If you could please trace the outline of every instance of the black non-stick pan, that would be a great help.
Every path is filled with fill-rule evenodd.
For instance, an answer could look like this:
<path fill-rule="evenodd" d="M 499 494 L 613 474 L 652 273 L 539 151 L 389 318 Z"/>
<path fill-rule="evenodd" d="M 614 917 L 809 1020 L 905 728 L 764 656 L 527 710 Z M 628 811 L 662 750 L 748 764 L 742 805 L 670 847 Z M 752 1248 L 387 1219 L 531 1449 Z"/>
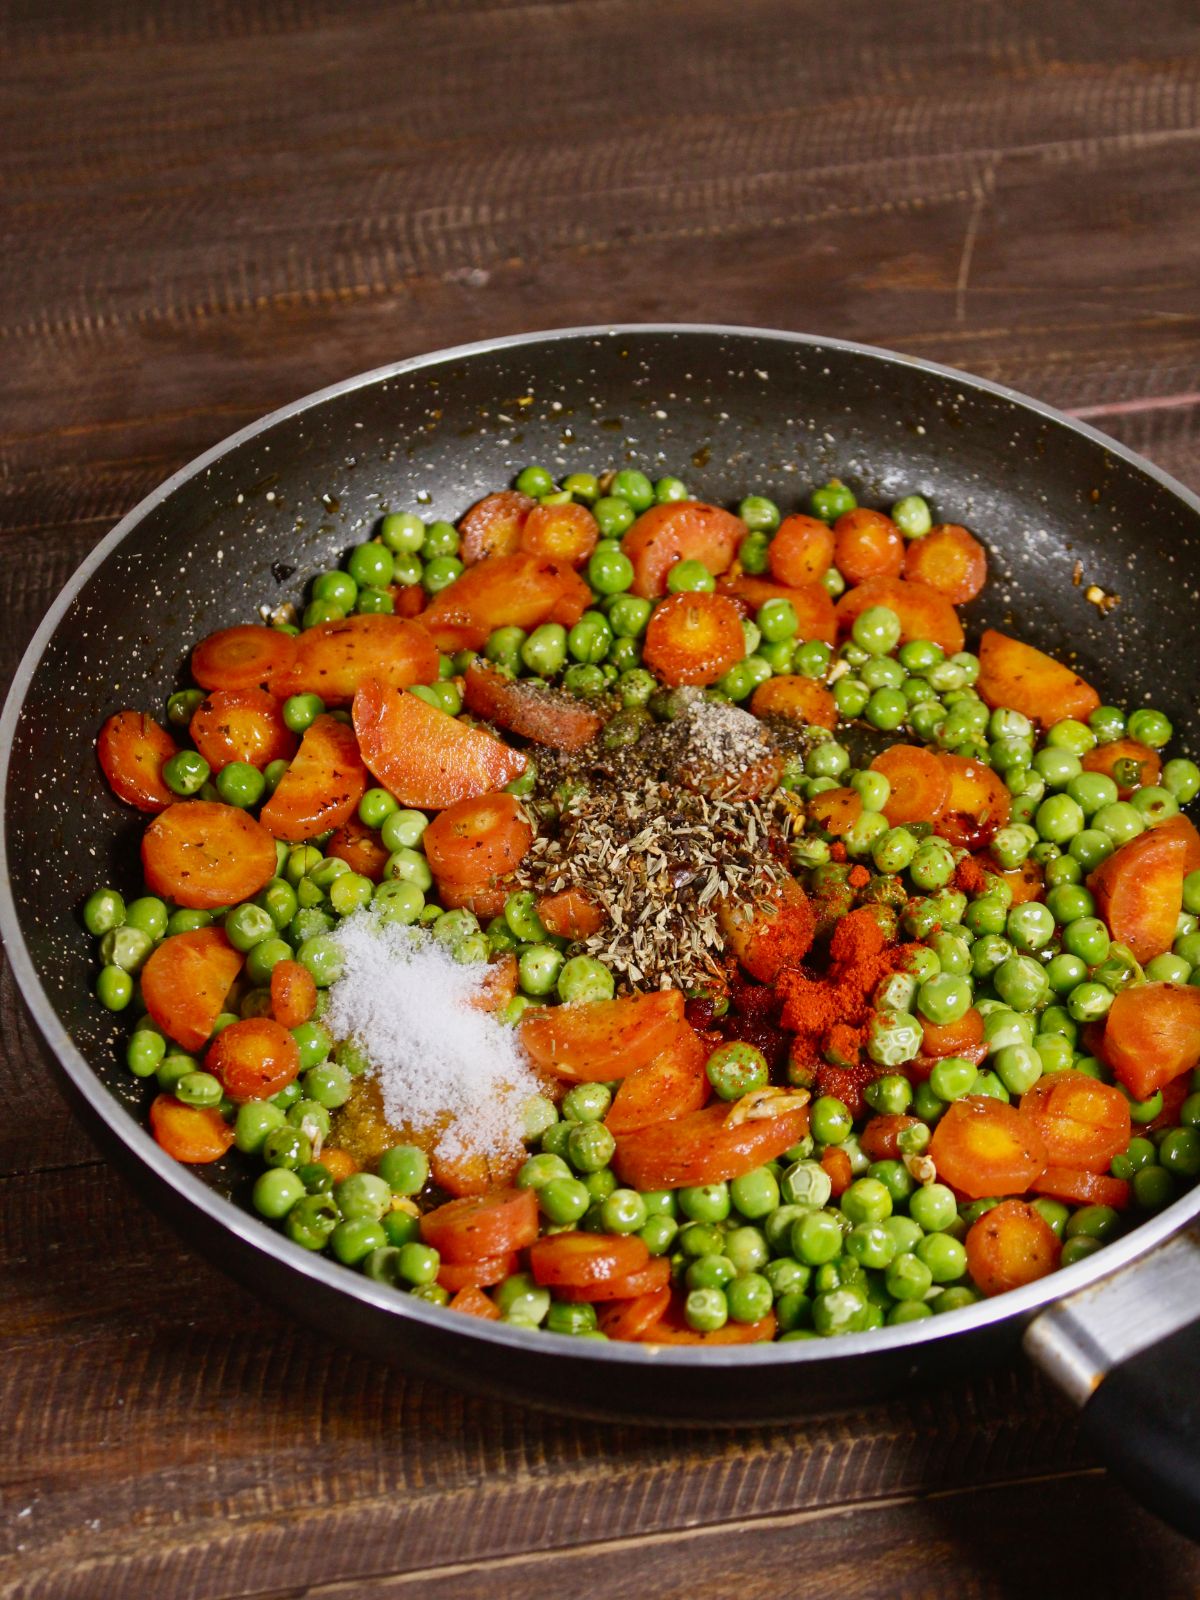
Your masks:
<path fill-rule="evenodd" d="M 233 1276 L 288 1311 L 373 1354 L 454 1383 L 590 1415 L 648 1421 L 758 1422 L 790 1419 L 1012 1354 L 1020 1341 L 1080 1405 L 1095 1441 L 1149 1503 L 1195 1536 L 1200 1532 L 1200 1235 L 1185 1230 L 1200 1210 L 1199 1188 L 1103 1251 L 1022 1291 L 924 1322 L 835 1339 L 734 1349 L 656 1349 L 548 1336 L 459 1316 L 393 1291 L 289 1243 L 236 1202 L 248 1175 L 188 1170 L 164 1155 L 141 1126 L 141 1086 L 121 1066 L 121 1027 L 92 1000 L 92 948 L 77 919 L 81 897 L 102 881 L 133 887 L 140 822 L 112 800 L 94 759 L 95 732 L 115 708 L 160 706 L 196 638 L 298 592 L 305 574 L 333 564 L 389 508 L 451 518 L 530 460 L 562 472 L 628 464 L 681 477 L 698 497 L 728 504 L 754 488 L 794 508 L 814 483 L 838 474 L 870 505 L 921 491 L 942 520 L 968 523 L 990 548 L 992 578 L 969 623 L 998 622 L 1077 665 L 1109 701 L 1164 708 L 1194 756 L 1200 746 L 1195 618 L 1200 580 L 1200 500 L 1104 436 L 1005 389 L 927 363 L 836 341 L 752 330 L 667 326 L 572 330 L 470 346 L 385 367 L 294 403 L 212 450 L 141 503 L 95 551 L 52 607 L 17 673 L 0 725 L 5 798 L 0 926 L 21 992 L 50 1047 L 56 1076 L 82 1120 L 152 1205 Z M 1120 602 L 1105 613 L 1086 597 L 1091 583 Z"/>

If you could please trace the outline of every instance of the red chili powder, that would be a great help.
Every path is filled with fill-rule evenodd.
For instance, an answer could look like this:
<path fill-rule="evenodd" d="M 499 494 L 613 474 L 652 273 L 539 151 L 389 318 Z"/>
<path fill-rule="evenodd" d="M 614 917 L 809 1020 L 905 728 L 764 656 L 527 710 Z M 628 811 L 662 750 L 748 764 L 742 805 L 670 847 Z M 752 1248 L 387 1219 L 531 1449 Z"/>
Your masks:
<path fill-rule="evenodd" d="M 985 892 L 987 887 L 987 875 L 983 866 L 976 858 L 968 855 L 962 858 L 956 866 L 954 877 L 955 886 L 961 892 L 971 896 L 977 896 Z"/>

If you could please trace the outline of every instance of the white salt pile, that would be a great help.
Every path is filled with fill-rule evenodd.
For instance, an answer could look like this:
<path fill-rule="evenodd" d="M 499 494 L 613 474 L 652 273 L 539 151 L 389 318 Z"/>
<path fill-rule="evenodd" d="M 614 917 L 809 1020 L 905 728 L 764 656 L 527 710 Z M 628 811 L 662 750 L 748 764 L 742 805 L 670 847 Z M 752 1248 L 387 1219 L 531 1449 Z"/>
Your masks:
<path fill-rule="evenodd" d="M 447 1161 L 467 1154 L 502 1155 L 520 1147 L 526 1103 L 540 1088 L 518 1048 L 513 1030 L 479 1007 L 487 970 L 486 964 L 460 964 L 427 934 L 379 919 L 367 908 L 343 920 L 334 935 L 344 954 L 343 974 L 329 990 L 329 1007 L 322 1021 L 337 1039 L 352 1039 L 367 1055 L 380 1088 L 385 1118 L 396 1127 L 435 1135 L 434 1149 Z"/>

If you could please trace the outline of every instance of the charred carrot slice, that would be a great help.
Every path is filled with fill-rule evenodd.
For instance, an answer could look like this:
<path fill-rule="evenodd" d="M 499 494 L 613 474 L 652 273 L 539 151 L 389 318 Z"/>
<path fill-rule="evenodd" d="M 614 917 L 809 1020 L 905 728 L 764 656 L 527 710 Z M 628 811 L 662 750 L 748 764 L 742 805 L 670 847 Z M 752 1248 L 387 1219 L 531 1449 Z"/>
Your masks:
<path fill-rule="evenodd" d="M 260 1100 L 277 1094 L 297 1077 L 300 1069 L 299 1048 L 287 1027 L 267 1016 L 241 1019 L 222 1029 L 208 1050 L 205 1060 L 206 1069 L 219 1079 L 226 1093 L 235 1101 Z"/>
<path fill-rule="evenodd" d="M 712 684 L 745 655 L 745 642 L 738 607 L 725 595 L 701 592 L 685 592 L 670 596 L 655 607 L 646 630 L 643 652 L 644 664 L 669 686 Z"/>
<path fill-rule="evenodd" d="M 989 1097 L 969 1096 L 953 1102 L 936 1126 L 929 1150 L 940 1179 L 973 1199 L 1023 1193 L 1047 1164 L 1044 1141 L 1031 1119 L 1023 1117 L 1017 1108 Z"/>
<path fill-rule="evenodd" d="M 232 690 L 268 687 L 273 679 L 287 670 L 297 647 L 295 637 L 266 626 L 243 625 L 217 631 L 200 642 L 192 652 L 191 671 L 196 683 L 208 690 Z"/>
<path fill-rule="evenodd" d="M 586 507 L 576 503 L 558 505 L 537 505 L 528 515 L 520 534 L 519 547 L 535 555 L 576 567 L 587 560 L 598 542 L 599 531 L 596 519 Z"/>
<path fill-rule="evenodd" d="M 335 831 L 326 849 L 326 854 L 346 861 L 353 871 L 376 882 L 382 879 L 390 853 L 382 843 L 378 832 L 369 828 L 356 816 L 352 816 Z"/>
<path fill-rule="evenodd" d="M 883 811 L 892 827 L 915 821 L 936 821 L 946 806 L 950 796 L 950 774 L 935 753 L 923 747 L 904 744 L 894 744 L 871 761 L 871 769 L 881 773 L 889 780 L 890 794 Z"/>
<path fill-rule="evenodd" d="M 1117 1078 L 1137 1100 L 1146 1100 L 1184 1073 L 1200 1065 L 1200 987 L 1157 982 L 1135 985 L 1118 993 L 1106 1017 L 1101 1047 L 1102 1054 Z"/>
<path fill-rule="evenodd" d="M 949 795 L 935 822 L 935 832 L 953 844 L 972 851 L 988 844 L 1008 821 L 1011 813 L 1011 797 L 1006 787 L 994 771 L 982 763 L 965 757 L 944 754 L 938 757 L 949 780 Z"/>
<path fill-rule="evenodd" d="M 622 548 L 634 565 L 633 593 L 645 598 L 656 598 L 665 592 L 668 572 L 679 560 L 699 560 L 714 576 L 725 572 L 731 565 L 748 528 L 739 518 L 720 508 L 700 501 L 682 501 L 652 506 L 638 517 L 623 539 Z"/>
<path fill-rule="evenodd" d="M 205 697 L 190 720 L 189 731 L 197 749 L 215 773 L 236 760 L 261 768 L 278 759 L 290 759 L 297 747 L 297 737 L 286 727 L 278 701 L 260 688 L 238 690 L 216 690 Z"/>
<path fill-rule="evenodd" d="M 540 920 L 549 933 L 571 940 L 584 940 L 597 932 L 604 926 L 605 914 L 582 890 L 568 889 L 555 894 L 542 897 L 537 904 L 537 912 Z"/>
<path fill-rule="evenodd" d="M 548 747 L 571 751 L 580 749 L 594 738 L 602 726 L 602 718 L 574 696 L 541 684 L 513 680 L 485 661 L 478 659 L 469 664 L 464 681 L 464 701 L 468 710 L 508 731 Z"/>
<path fill-rule="evenodd" d="M 349 705 L 361 684 L 370 679 L 395 689 L 434 682 L 438 675 L 438 648 L 421 622 L 387 614 L 361 614 L 307 628 L 297 639 L 294 657 L 287 670 L 272 677 L 271 690 L 280 698 L 302 692 L 317 693 L 328 706 Z"/>
<path fill-rule="evenodd" d="M 483 729 L 471 727 L 411 694 L 393 692 L 378 682 L 368 681 L 355 697 L 353 708 L 354 727 L 366 766 L 375 778 L 405 806 L 438 809 L 503 788 L 525 771 L 528 758 Z"/>
<path fill-rule="evenodd" d="M 467 566 L 491 556 L 513 554 L 520 546 L 521 533 L 526 520 L 538 503 L 532 498 L 515 490 L 504 490 L 487 495 L 470 508 L 459 521 L 460 557 Z"/>
<path fill-rule="evenodd" d="M 1033 646 L 992 630 L 985 630 L 979 646 L 980 671 L 977 686 L 980 696 L 991 707 L 1003 706 L 1014 709 L 1046 727 L 1066 718 L 1084 719 L 1101 704 L 1096 690 L 1071 669 Z"/>
<path fill-rule="evenodd" d="M 847 636 L 859 614 L 872 607 L 883 606 L 895 612 L 901 622 L 901 642 L 923 639 L 939 644 L 949 655 L 964 649 L 965 637 L 962 625 L 952 605 L 946 597 L 927 585 L 908 581 L 898 577 L 879 577 L 869 579 L 846 591 L 835 606 L 839 632 Z"/>
<path fill-rule="evenodd" d="M 244 957 L 232 947 L 222 930 L 210 927 L 167 936 L 145 962 L 140 977 L 143 999 L 149 1016 L 164 1033 L 189 1052 L 198 1051 L 208 1040 L 231 987 L 242 968 Z"/>
<path fill-rule="evenodd" d="M 261 823 L 275 838 L 295 842 L 310 838 L 347 822 L 355 812 L 366 788 L 366 770 L 352 729 L 328 715 L 318 716 L 303 735 L 299 750 L 272 795 L 260 812 Z"/>
<path fill-rule="evenodd" d="M 307 968 L 295 960 L 283 959 L 272 969 L 269 988 L 273 1017 L 286 1029 L 296 1028 L 311 1019 L 317 1003 L 317 991 L 315 982 Z"/>
<path fill-rule="evenodd" d="M 149 1115 L 152 1132 L 159 1145 L 176 1160 L 185 1164 L 210 1164 L 225 1155 L 234 1142 L 234 1131 L 215 1108 L 190 1107 L 169 1094 L 159 1094 L 151 1104 Z"/>
<path fill-rule="evenodd" d="M 464 885 L 475 884 L 512 873 L 527 853 L 534 833 L 517 798 L 503 792 L 460 801 L 442 811 L 427 827 L 422 841 L 425 854 L 435 878 Z"/>
<path fill-rule="evenodd" d="M 1162 828 L 1154 828 L 1135 837 L 1114 851 L 1088 878 L 1088 886 L 1096 898 L 1097 913 L 1104 918 L 1113 937 L 1127 946 L 1140 963 L 1171 949 L 1182 904 L 1187 846 L 1180 833 L 1167 834 Z"/>
<path fill-rule="evenodd" d="M 799 725 L 822 726 L 832 731 L 837 725 L 838 711 L 834 698 L 823 686 L 812 679 L 799 674 L 780 674 L 758 685 L 751 698 L 750 709 L 753 714 L 762 717 L 774 715 Z"/>
<path fill-rule="evenodd" d="M 686 1021 L 680 1023 L 671 1042 L 651 1060 L 633 1071 L 621 1082 L 605 1120 L 610 1132 L 617 1136 L 686 1114 L 704 1106 L 711 1093 L 705 1069 L 708 1049 L 698 1033 Z"/>
<path fill-rule="evenodd" d="M 880 512 L 861 507 L 842 514 L 834 524 L 834 563 L 849 584 L 860 584 L 870 579 L 898 577 L 903 569 L 905 560 L 904 540 L 900 530 L 891 518 Z"/>
<path fill-rule="evenodd" d="M 105 721 L 97 742 L 97 756 L 110 787 L 117 798 L 145 812 L 160 812 L 173 803 L 176 798 L 160 776 L 163 764 L 177 753 L 177 746 L 170 734 L 145 713 L 125 709 Z"/>
<path fill-rule="evenodd" d="M 950 524 L 935 526 L 927 535 L 910 542 L 904 564 L 904 577 L 910 581 L 922 582 L 941 593 L 954 604 L 963 604 L 975 598 L 983 589 L 987 575 L 987 558 L 985 549 L 964 526 Z"/>
<path fill-rule="evenodd" d="M 1034 1207 L 1021 1200 L 1010 1199 L 992 1208 L 976 1221 L 968 1232 L 965 1241 L 968 1269 L 974 1282 L 984 1295 L 991 1296 L 1019 1287 L 1045 1276 L 1057 1267 L 1061 1254 L 1059 1241 L 1047 1222 Z"/>
<path fill-rule="evenodd" d="M 481 1195 L 457 1199 L 424 1214 L 420 1222 L 422 1236 L 447 1262 L 470 1262 L 506 1254 L 533 1244 L 538 1235 L 538 1208 L 534 1190 L 504 1187 Z"/>
<path fill-rule="evenodd" d="M 649 1061 L 670 1044 L 684 1015 L 684 995 L 676 989 L 543 1008 L 529 1013 L 521 1020 L 518 1036 L 532 1063 L 570 1081 L 607 1081 L 624 1077 Z"/>
<path fill-rule="evenodd" d="M 194 800 L 174 803 L 154 819 L 142 839 L 141 854 L 146 883 L 153 893 L 189 908 L 204 909 L 227 906 L 253 897 L 275 873 L 275 847 L 273 838 L 261 824 L 237 808 L 220 803 Z"/>
<path fill-rule="evenodd" d="M 731 1106 L 722 1102 L 665 1122 L 661 1122 L 617 1138 L 612 1166 L 623 1183 L 643 1191 L 729 1181 L 782 1154 L 807 1133 L 809 1118 L 807 1105 L 772 1116 L 738 1121 L 735 1115 L 741 1103 Z"/>
<path fill-rule="evenodd" d="M 782 585 L 801 586 L 818 580 L 833 563 L 835 544 L 834 534 L 827 524 L 814 517 L 796 514 L 785 518 L 771 541 L 768 552 L 768 563 L 773 578 Z"/>

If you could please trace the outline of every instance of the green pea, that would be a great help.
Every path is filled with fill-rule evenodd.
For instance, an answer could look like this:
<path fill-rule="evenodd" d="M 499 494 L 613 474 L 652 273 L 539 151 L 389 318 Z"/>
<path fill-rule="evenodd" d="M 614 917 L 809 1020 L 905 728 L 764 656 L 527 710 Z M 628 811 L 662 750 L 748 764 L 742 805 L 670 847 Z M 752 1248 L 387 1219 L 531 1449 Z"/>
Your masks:
<path fill-rule="evenodd" d="M 340 978 L 344 963 L 342 950 L 335 940 L 325 934 L 305 939 L 300 945 L 296 953 L 296 958 L 309 972 L 319 989 L 327 988 Z"/>
<path fill-rule="evenodd" d="M 582 1219 L 592 1201 L 589 1192 L 579 1180 L 572 1176 L 555 1176 L 537 1187 L 538 1207 L 549 1223 L 560 1226 L 571 1225 Z"/>
<path fill-rule="evenodd" d="M 582 1123 L 602 1122 L 612 1103 L 612 1093 L 604 1083 L 582 1083 L 573 1086 L 564 1096 L 561 1106 L 561 1115 L 571 1121 Z"/>
<path fill-rule="evenodd" d="M 941 1233 L 952 1227 L 956 1221 L 958 1213 L 953 1191 L 946 1185 L 934 1182 L 916 1189 L 909 1200 L 908 1206 L 910 1219 L 926 1233 Z"/>
<path fill-rule="evenodd" d="M 636 1233 L 646 1224 L 648 1214 L 643 1199 L 635 1190 L 616 1188 L 601 1203 L 600 1218 L 605 1232 L 619 1235 Z"/>
<path fill-rule="evenodd" d="M 567 1158 L 576 1171 L 582 1173 L 595 1172 L 608 1165 L 615 1149 L 615 1141 L 612 1134 L 602 1122 L 573 1125 L 567 1139 L 566 1152 Z"/>
<path fill-rule="evenodd" d="M 622 594 L 631 587 L 635 575 L 633 564 L 615 540 L 603 540 L 598 543 L 589 560 L 587 568 L 587 579 L 592 588 L 603 595 Z"/>
<path fill-rule="evenodd" d="M 628 500 L 616 494 L 609 494 L 596 500 L 592 510 L 603 538 L 608 539 L 618 539 L 632 524 L 635 519 L 635 510 Z"/>
<path fill-rule="evenodd" d="M 110 930 L 102 937 L 99 949 L 100 960 L 107 965 L 130 974 L 138 973 L 153 950 L 154 940 L 149 934 L 138 928 L 124 924 Z"/>
<path fill-rule="evenodd" d="M 1194 1125 L 1177 1127 L 1167 1132 L 1158 1149 L 1159 1162 L 1165 1170 L 1189 1181 L 1200 1175 L 1200 1133 Z"/>
<path fill-rule="evenodd" d="M 931 511 L 925 499 L 921 495 L 913 494 L 901 498 L 891 508 L 891 516 L 906 539 L 916 539 L 922 537 L 930 531 L 933 525 Z"/>
<path fill-rule="evenodd" d="M 1176 758 L 1167 762 L 1163 768 L 1161 781 L 1164 788 L 1171 793 L 1179 805 L 1186 805 L 1200 793 L 1200 766 L 1188 759 Z"/>
<path fill-rule="evenodd" d="M 282 1167 L 276 1167 L 263 1172 L 256 1181 L 252 1193 L 252 1204 L 258 1213 L 269 1220 L 282 1220 L 305 1194 L 303 1182 L 296 1176 L 295 1172 Z"/>
<path fill-rule="evenodd" d="M 724 1183 L 679 1188 L 676 1196 L 679 1209 L 690 1221 L 708 1224 L 724 1221 L 730 1215 L 731 1203 L 728 1185 Z"/>
<path fill-rule="evenodd" d="M 625 501 L 636 512 L 641 512 L 649 508 L 654 502 L 654 488 L 647 476 L 639 470 L 625 469 L 615 473 L 610 486 L 610 494 Z"/>
<path fill-rule="evenodd" d="M 845 513 L 857 508 L 857 501 L 851 489 L 838 479 L 834 478 L 812 492 L 810 499 L 812 514 L 823 521 L 832 522 Z"/>
<path fill-rule="evenodd" d="M 757 1220 L 766 1217 L 779 1205 L 781 1193 L 779 1182 L 772 1170 L 767 1167 L 758 1167 L 730 1182 L 730 1197 L 733 1205 L 746 1219 Z"/>
<path fill-rule="evenodd" d="M 917 888 L 927 890 L 935 890 L 949 883 L 954 874 L 955 862 L 950 848 L 943 840 L 931 838 L 919 846 L 908 867 L 910 877 Z"/>
<path fill-rule="evenodd" d="M 1128 717 L 1127 731 L 1130 738 L 1153 749 L 1159 749 L 1169 742 L 1173 734 L 1172 724 L 1162 711 L 1150 708 L 1139 708 Z"/>

